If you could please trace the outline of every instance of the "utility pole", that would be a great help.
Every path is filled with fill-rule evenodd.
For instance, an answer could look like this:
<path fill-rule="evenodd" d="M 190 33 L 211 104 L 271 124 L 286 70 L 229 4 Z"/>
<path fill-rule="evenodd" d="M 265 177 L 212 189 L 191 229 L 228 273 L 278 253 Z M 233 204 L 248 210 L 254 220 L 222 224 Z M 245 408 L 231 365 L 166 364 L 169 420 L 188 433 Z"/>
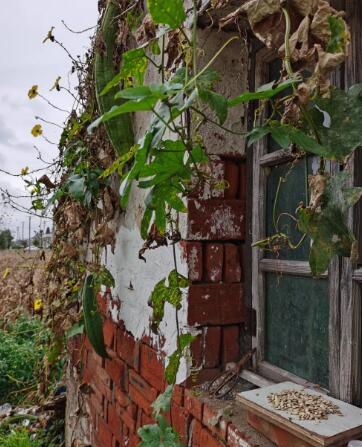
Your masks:
<path fill-rule="evenodd" d="M 25 237 L 24 230 L 24 220 L 22 223 L 22 240 L 23 242 L 25 238 L 24 235 Z"/>
<path fill-rule="evenodd" d="M 29 216 L 29 227 L 28 242 L 28 250 L 30 253 L 31 237 L 31 216 Z"/>

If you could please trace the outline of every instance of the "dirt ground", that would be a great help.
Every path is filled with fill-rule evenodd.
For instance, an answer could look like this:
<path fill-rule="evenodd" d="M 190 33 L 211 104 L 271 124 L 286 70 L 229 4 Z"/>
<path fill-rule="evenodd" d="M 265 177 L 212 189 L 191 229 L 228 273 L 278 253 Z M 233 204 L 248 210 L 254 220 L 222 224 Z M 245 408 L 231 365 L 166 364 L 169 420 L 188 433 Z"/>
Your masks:
<path fill-rule="evenodd" d="M 25 252 L 21 250 L 0 250 L 0 257 L 0 323 L 5 324 L 14 320 L 17 316 L 25 311 L 32 313 L 35 299 L 42 299 L 44 295 L 45 285 L 45 277 L 44 273 L 46 261 L 40 259 L 41 254 L 41 250 L 30 252 Z"/>

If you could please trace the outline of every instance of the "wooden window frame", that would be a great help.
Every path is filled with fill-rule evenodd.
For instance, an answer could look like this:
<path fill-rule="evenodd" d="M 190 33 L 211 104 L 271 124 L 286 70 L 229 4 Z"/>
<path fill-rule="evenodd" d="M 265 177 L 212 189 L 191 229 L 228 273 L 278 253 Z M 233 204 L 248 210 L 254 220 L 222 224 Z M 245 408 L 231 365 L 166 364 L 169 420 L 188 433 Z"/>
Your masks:
<path fill-rule="evenodd" d="M 362 268 L 354 270 L 350 260 L 345 258 L 341 259 L 336 257 L 332 261 L 328 271 L 323 276 L 329 280 L 329 294 L 330 304 L 329 327 L 329 391 L 332 395 L 345 401 L 360 404 L 362 399 L 361 393 L 362 367 L 361 355 L 362 349 L 361 333 L 362 299 L 361 295 L 362 283 Z M 265 378 L 278 382 L 285 380 L 290 380 L 303 385 L 311 385 L 309 382 L 270 363 L 265 360 L 265 325 L 266 321 L 265 306 L 265 273 L 269 272 L 290 274 L 305 277 L 312 277 L 309 262 L 265 259 L 263 250 L 255 247 L 252 251 L 252 305 L 256 312 L 256 335 L 252 340 L 253 347 L 257 348 L 256 359 L 256 365 L 258 373 Z M 267 177 L 265 168 L 290 161 L 294 158 L 287 150 L 280 150 L 267 154 L 267 144 L 265 138 L 254 144 L 253 152 L 252 207 L 252 242 L 265 238 L 266 222 L 266 185 Z M 269 65 L 276 57 L 276 53 L 270 49 L 262 48 L 255 55 L 255 87 L 265 84 L 269 81 Z M 349 222 L 352 228 L 355 220 L 352 211 L 349 217 Z"/>

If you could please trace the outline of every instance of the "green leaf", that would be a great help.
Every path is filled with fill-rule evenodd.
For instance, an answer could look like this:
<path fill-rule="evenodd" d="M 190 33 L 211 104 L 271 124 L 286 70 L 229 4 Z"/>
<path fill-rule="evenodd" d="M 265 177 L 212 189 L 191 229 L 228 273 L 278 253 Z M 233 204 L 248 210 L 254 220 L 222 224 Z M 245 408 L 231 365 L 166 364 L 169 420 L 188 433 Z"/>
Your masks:
<path fill-rule="evenodd" d="M 147 239 L 150 225 L 153 213 L 153 210 L 149 208 L 146 208 L 146 209 L 143 216 L 141 224 L 141 237 L 145 240 Z"/>
<path fill-rule="evenodd" d="M 228 107 L 233 107 L 238 105 L 242 103 L 248 102 L 253 100 L 257 100 L 270 99 L 299 82 L 301 82 L 295 79 L 289 79 L 284 81 L 279 84 L 277 84 L 273 81 L 258 88 L 256 92 L 246 92 L 233 99 L 228 102 Z"/>
<path fill-rule="evenodd" d="M 82 296 L 83 308 L 84 322 L 87 336 L 93 348 L 98 355 L 104 358 L 108 358 L 105 346 L 103 332 L 103 325 L 102 318 L 99 312 L 96 295 L 97 291 L 95 287 L 93 274 L 89 274 L 86 278 L 83 288 L 83 298 Z"/>
<path fill-rule="evenodd" d="M 130 78 L 134 78 L 135 84 L 141 85 L 143 84 L 144 76 L 148 65 L 148 61 L 146 55 L 145 50 L 141 48 L 137 49 L 132 49 L 122 54 L 122 67 L 120 72 L 121 78 L 125 80 L 128 85 Z"/>
<path fill-rule="evenodd" d="M 271 130 L 271 135 L 275 142 L 281 146 L 281 148 L 286 149 L 289 147 L 290 141 L 290 136 L 288 130 L 281 126 L 279 127 L 272 127 Z"/>
<path fill-rule="evenodd" d="M 309 260 L 311 269 L 314 276 L 319 276 L 327 269 L 331 260 L 335 255 L 348 257 L 352 255 L 355 242 L 355 238 L 348 226 L 347 221 L 347 210 L 356 203 L 362 195 L 362 188 L 351 188 L 346 186 L 350 176 L 348 172 L 341 172 L 328 179 L 325 190 L 322 197 L 321 207 L 315 210 L 308 208 L 299 208 L 297 213 L 298 215 L 298 226 L 301 231 L 308 234 L 312 240 L 312 246 Z"/>
<path fill-rule="evenodd" d="M 176 382 L 176 378 L 179 368 L 182 354 L 181 352 L 177 350 L 168 358 L 168 364 L 166 368 L 165 369 L 165 377 L 168 384 L 173 384 Z"/>
<path fill-rule="evenodd" d="M 143 99 L 131 101 L 131 100 L 117 106 L 113 106 L 109 111 L 105 113 L 93 122 L 88 128 L 88 133 L 90 133 L 103 122 L 107 122 L 123 114 L 140 111 L 151 111 L 155 106 L 158 101 L 157 97 L 152 96 Z"/>
<path fill-rule="evenodd" d="M 331 37 L 327 45 L 327 53 L 339 53 L 344 52 L 349 39 L 349 35 L 344 19 L 341 17 L 331 16 L 327 18 L 330 27 L 331 33 Z"/>
<path fill-rule="evenodd" d="M 206 153 L 204 147 L 199 144 L 198 144 L 192 149 L 191 153 L 190 162 L 195 163 L 207 163 L 209 160 L 209 158 Z"/>
<path fill-rule="evenodd" d="M 165 279 L 163 279 L 157 283 L 153 290 L 151 294 L 149 305 L 152 307 L 153 311 L 152 322 L 157 329 L 164 316 L 164 306 L 167 299 L 169 293 L 168 289 L 165 284 Z"/>
<path fill-rule="evenodd" d="M 362 145 L 362 134 L 361 130 L 362 114 L 362 99 L 361 94 L 362 84 L 357 84 L 350 88 L 348 92 L 337 89 L 332 90 L 330 98 L 316 98 L 315 103 L 318 108 L 313 108 L 313 116 L 325 150 L 324 156 L 329 159 L 343 162 L 355 149 Z"/>
<path fill-rule="evenodd" d="M 173 385 L 168 385 L 164 393 L 160 394 L 157 398 L 152 404 L 153 411 L 153 415 L 156 419 L 161 413 L 165 413 L 170 409 L 173 390 Z"/>
<path fill-rule="evenodd" d="M 73 174 L 75 175 L 70 176 L 66 183 L 68 188 L 69 193 L 77 200 L 83 200 L 86 188 L 85 183 L 85 178 L 77 174 Z"/>
<path fill-rule="evenodd" d="M 175 287 L 179 287 L 183 288 L 188 287 L 189 283 L 189 282 L 188 278 L 185 277 L 179 273 L 175 270 L 172 270 L 169 274 L 168 279 L 169 285 Z"/>
<path fill-rule="evenodd" d="M 270 128 L 266 126 L 267 127 L 256 127 L 252 129 L 253 130 L 248 133 L 248 147 L 249 147 L 256 142 L 263 138 L 270 133 L 271 129 Z"/>
<path fill-rule="evenodd" d="M 158 424 L 146 425 L 138 429 L 138 434 L 142 440 L 138 447 L 183 447 L 179 440 L 178 434 L 174 432 L 173 428 L 167 424 L 166 420 L 160 415 L 157 419 Z"/>
<path fill-rule="evenodd" d="M 182 25 L 182 24 L 186 18 L 186 13 L 183 4 L 183 0 L 147 0 L 147 6 L 153 20 L 157 24 L 161 24 L 168 25 L 170 28 L 175 29 Z"/>
<path fill-rule="evenodd" d="M 168 364 L 165 370 L 165 375 L 166 379 L 169 384 L 175 384 L 177 374 L 179 369 L 180 363 L 182 357 L 185 353 L 185 351 L 195 339 L 195 337 L 188 333 L 179 336 L 178 341 L 178 348 L 168 359 Z"/>
<path fill-rule="evenodd" d="M 201 100 L 209 105 L 209 106 L 216 114 L 219 120 L 220 125 L 224 124 L 227 118 L 228 112 L 228 103 L 227 99 L 223 96 L 210 90 L 205 90 L 198 88 L 198 94 Z"/>
<path fill-rule="evenodd" d="M 188 333 L 180 335 L 179 339 L 179 343 L 181 351 L 184 352 L 184 350 L 190 346 L 192 342 L 196 339 L 196 337 Z"/>
<path fill-rule="evenodd" d="M 67 340 L 68 339 L 71 338 L 77 335 L 83 334 L 84 332 L 84 324 L 82 323 L 76 323 L 67 331 L 65 335 Z"/>

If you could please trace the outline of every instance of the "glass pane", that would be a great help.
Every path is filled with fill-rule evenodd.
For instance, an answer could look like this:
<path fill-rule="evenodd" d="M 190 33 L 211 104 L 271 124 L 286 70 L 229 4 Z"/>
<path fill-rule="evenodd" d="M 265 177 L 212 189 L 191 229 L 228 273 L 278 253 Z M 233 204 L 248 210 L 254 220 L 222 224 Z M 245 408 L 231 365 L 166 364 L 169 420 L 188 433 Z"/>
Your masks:
<path fill-rule="evenodd" d="M 281 275 L 269 273 L 266 276 L 266 349 L 265 356 L 267 361 L 287 371 L 327 388 L 329 384 L 329 338 L 328 334 L 329 314 L 328 281 L 324 279 L 319 280 L 289 275 Z"/>
<path fill-rule="evenodd" d="M 274 224 L 273 212 L 275 215 L 275 222 L 279 231 L 289 235 L 294 246 L 301 240 L 302 235 L 299 231 L 294 220 L 288 215 L 295 216 L 295 212 L 300 202 L 306 203 L 306 177 L 311 171 L 311 166 L 308 167 L 308 173 L 306 173 L 306 160 L 302 160 L 294 165 L 290 163 L 270 168 L 270 173 L 267 180 L 266 202 L 266 236 L 273 236 L 276 232 Z M 295 249 L 281 248 L 277 253 L 266 252 L 266 257 L 271 258 L 279 257 L 278 259 L 307 261 L 309 256 L 310 240 L 306 238 L 299 248 Z M 278 196 L 277 193 L 280 177 L 286 177 L 286 181 L 281 183 Z M 312 159 L 307 163 L 311 165 Z"/>

